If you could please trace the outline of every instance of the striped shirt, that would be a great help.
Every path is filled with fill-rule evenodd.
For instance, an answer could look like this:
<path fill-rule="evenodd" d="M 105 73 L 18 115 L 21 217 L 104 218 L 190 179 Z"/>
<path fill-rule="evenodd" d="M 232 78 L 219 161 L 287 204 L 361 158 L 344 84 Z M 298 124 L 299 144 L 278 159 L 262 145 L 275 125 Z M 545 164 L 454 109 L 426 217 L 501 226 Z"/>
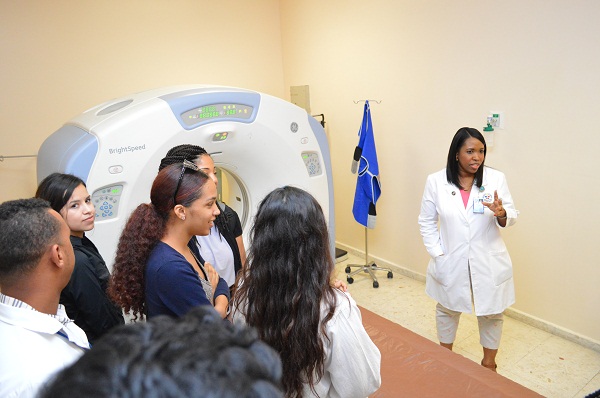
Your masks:
<path fill-rule="evenodd" d="M 13 307 L 20 308 L 29 309 L 34 311 L 39 312 L 32 307 L 26 303 L 15 298 L 0 293 L 0 303 Z M 68 324 L 73 321 L 67 317 L 59 315 L 61 312 L 65 314 L 64 307 L 60 303 L 56 314 L 45 314 L 57 320 L 64 326 Z"/>
<path fill-rule="evenodd" d="M 75 362 L 90 346 L 84 331 L 68 318 L 63 306 L 58 305 L 56 314 L 47 314 L 36 310 L 26 303 L 22 301 L 0 293 L 0 370 L 0 397 L 35 397 L 39 389 L 52 375 Z"/>

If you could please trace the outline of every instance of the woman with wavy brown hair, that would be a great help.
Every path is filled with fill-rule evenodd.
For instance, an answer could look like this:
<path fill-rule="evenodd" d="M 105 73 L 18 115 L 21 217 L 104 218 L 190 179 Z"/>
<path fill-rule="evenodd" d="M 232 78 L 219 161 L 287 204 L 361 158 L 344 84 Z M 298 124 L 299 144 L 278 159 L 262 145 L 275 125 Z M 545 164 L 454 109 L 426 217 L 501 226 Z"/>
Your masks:
<path fill-rule="evenodd" d="M 287 186 L 276 189 L 267 195 L 259 206 L 250 235 L 250 247 L 246 264 L 242 269 L 234 299 L 234 322 L 244 322 L 256 328 L 261 339 L 269 344 L 280 353 L 283 365 L 283 383 L 286 397 L 366 397 L 380 387 L 380 352 L 365 331 L 357 305 L 350 296 L 331 282 L 334 270 L 334 263 L 330 253 L 328 230 L 321 207 L 311 194 L 301 189 Z"/>
<path fill-rule="evenodd" d="M 216 185 L 192 162 L 186 160 L 182 163 L 169 165 L 159 172 L 153 183 L 151 191 L 151 203 L 142 204 L 133 211 L 120 237 L 109 293 L 113 300 L 133 315 L 135 319 L 160 315 L 182 316 L 192 308 L 201 305 L 212 305 L 225 318 L 229 299 L 229 290 L 226 283 L 209 264 L 201 264 L 187 245 L 192 236 L 208 234 L 219 211 L 216 202 Z"/>

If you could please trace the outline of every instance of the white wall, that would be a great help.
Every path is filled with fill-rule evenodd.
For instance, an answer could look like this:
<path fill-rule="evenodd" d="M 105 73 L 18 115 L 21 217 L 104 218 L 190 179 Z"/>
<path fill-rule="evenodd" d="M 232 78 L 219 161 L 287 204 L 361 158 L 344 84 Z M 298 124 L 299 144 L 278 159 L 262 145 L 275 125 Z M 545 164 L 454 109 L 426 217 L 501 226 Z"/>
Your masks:
<path fill-rule="evenodd" d="M 507 129 L 495 133 L 494 146 L 489 149 L 486 163 L 505 172 L 511 191 L 521 215 L 516 225 L 503 233 L 514 263 L 517 300 L 516 309 L 596 341 L 600 340 L 600 270 L 597 251 L 600 228 L 600 209 L 595 200 L 600 197 L 598 115 L 600 105 L 600 3 L 593 1 L 439 1 L 377 0 L 368 2 L 351 0 L 281 0 L 285 86 L 309 84 L 312 112 L 325 114 L 332 147 L 336 208 L 337 242 L 364 251 L 364 229 L 354 221 L 351 213 L 356 177 L 349 170 L 362 115 L 362 104 L 353 104 L 356 99 L 377 99 L 383 102 L 371 106 L 383 191 L 378 207 L 378 226 L 369 233 L 369 254 L 424 275 L 428 258 L 418 230 L 417 219 L 426 175 L 444 167 L 450 140 L 457 129 L 465 125 L 481 129 L 490 110 L 505 111 Z"/>
<path fill-rule="evenodd" d="M 117 97 L 158 87 L 182 84 L 207 84 L 236 86 L 264 92 L 280 97 L 284 95 L 279 12 L 279 2 L 275 0 L 257 0 L 242 2 L 234 0 L 212 1 L 177 0 L 173 1 L 113 0 L 102 1 L 38 0 L 0 0 L 0 156 L 36 154 L 43 140 L 69 119 L 91 107 Z M 7 159 L 0 163 L 0 201 L 33 195 L 36 187 L 35 158 Z"/>

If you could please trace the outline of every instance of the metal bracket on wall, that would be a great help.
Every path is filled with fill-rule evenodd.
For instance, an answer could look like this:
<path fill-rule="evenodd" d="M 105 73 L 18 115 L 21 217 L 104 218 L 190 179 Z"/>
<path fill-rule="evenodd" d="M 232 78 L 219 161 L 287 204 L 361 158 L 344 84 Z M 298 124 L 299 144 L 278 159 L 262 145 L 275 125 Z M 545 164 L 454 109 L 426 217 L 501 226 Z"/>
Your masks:
<path fill-rule="evenodd" d="M 381 104 L 382 100 L 374 100 L 368 99 L 366 100 L 354 100 L 352 101 L 356 104 L 367 101 L 372 102 L 374 102 L 378 104 Z"/>
<path fill-rule="evenodd" d="M 37 155 L 20 155 L 8 156 L 0 155 L 0 162 L 4 161 L 4 159 L 15 158 L 24 158 L 37 157 Z"/>
<path fill-rule="evenodd" d="M 311 115 L 311 116 L 316 118 L 317 117 L 321 117 L 321 119 L 320 123 L 324 129 L 325 127 L 325 121 L 324 114 L 319 114 L 317 115 Z"/>

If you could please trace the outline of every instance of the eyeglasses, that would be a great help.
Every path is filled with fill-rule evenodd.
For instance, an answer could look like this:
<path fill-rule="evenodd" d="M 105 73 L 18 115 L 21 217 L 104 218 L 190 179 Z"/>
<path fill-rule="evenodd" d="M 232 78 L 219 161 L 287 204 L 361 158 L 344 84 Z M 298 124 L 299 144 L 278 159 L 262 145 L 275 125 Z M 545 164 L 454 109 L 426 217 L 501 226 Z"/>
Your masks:
<path fill-rule="evenodd" d="M 194 171 L 198 171 L 199 167 L 194 163 L 190 161 L 186 160 L 184 160 L 182 164 L 182 168 L 181 171 L 176 188 L 176 189 L 173 196 L 173 204 L 176 206 L 177 202 L 176 198 L 183 179 L 185 172 L 186 168 L 187 169 Z"/>

